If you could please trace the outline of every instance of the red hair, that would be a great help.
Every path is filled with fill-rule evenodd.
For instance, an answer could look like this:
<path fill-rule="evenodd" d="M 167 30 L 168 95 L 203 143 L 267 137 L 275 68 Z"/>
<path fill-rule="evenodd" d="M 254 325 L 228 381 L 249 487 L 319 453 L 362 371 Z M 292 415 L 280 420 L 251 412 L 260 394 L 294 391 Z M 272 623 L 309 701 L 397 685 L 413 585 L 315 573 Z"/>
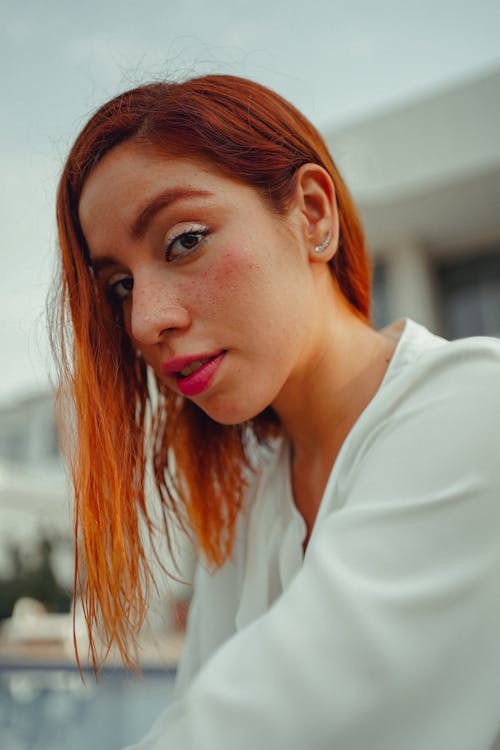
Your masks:
<path fill-rule="evenodd" d="M 151 464 L 166 524 L 167 541 L 170 546 L 169 519 L 174 515 L 185 528 L 186 518 L 201 552 L 211 566 L 220 567 L 231 554 L 237 517 L 242 505 L 247 467 L 246 439 L 252 431 L 260 440 L 276 429 L 276 419 L 269 409 L 248 424 L 230 427 L 217 424 L 190 402 L 156 384 L 141 356 L 133 350 L 119 319 L 113 314 L 94 280 L 78 215 L 79 198 L 88 175 L 103 156 L 118 144 L 131 138 L 163 149 L 170 154 L 204 157 L 228 175 L 252 186 L 264 196 L 273 210 L 284 213 L 295 188 L 295 173 L 301 165 L 312 162 L 323 166 L 334 181 L 340 222 L 340 244 L 330 267 L 346 300 L 362 319 L 369 319 L 370 273 L 362 228 L 354 204 L 321 136 L 307 119 L 287 101 L 259 84 L 232 76 L 212 75 L 177 83 L 151 83 L 124 93 L 102 106 L 82 130 L 69 155 L 60 180 L 57 199 L 57 216 L 61 256 L 59 315 L 52 331 L 58 335 L 63 392 L 69 392 L 74 408 L 76 436 L 70 456 L 75 498 L 75 597 L 80 594 L 89 629 L 91 650 L 96 668 L 95 629 L 100 622 L 108 646 L 115 642 L 127 666 L 135 664 L 134 644 L 146 612 L 151 572 L 144 548 L 141 527 L 152 535 L 155 528 L 146 502 L 144 486 L 146 467 Z"/>

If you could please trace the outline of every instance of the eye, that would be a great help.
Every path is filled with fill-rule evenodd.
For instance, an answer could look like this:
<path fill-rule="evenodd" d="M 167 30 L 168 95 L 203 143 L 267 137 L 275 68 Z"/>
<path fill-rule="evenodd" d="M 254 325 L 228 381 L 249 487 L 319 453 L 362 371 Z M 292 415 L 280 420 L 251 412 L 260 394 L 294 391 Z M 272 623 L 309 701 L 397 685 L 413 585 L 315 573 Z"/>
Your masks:
<path fill-rule="evenodd" d="M 121 302 L 125 301 L 129 296 L 133 288 L 133 278 L 129 276 L 115 274 L 115 275 L 110 278 L 107 285 L 107 293 L 112 301 Z"/>
<path fill-rule="evenodd" d="M 196 251 L 209 232 L 204 229 L 194 229 L 180 233 L 173 240 L 168 243 L 165 252 L 165 258 L 167 262 L 172 262 L 178 259 L 186 257 Z"/>

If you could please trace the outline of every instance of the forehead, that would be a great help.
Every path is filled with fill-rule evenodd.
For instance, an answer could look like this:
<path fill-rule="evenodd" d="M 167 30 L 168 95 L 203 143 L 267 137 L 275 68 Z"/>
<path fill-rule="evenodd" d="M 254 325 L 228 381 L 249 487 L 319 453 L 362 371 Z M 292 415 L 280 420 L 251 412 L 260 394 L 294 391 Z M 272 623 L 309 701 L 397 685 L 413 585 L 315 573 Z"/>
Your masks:
<path fill-rule="evenodd" d="M 111 208 L 120 215 L 131 210 L 140 210 L 156 197 L 159 190 L 180 189 L 219 192 L 233 188 L 237 181 L 225 175 L 208 161 L 201 158 L 172 156 L 159 149 L 150 146 L 146 147 L 133 142 L 126 142 L 115 147 L 102 158 L 89 175 L 83 187 L 79 203 L 79 216 L 83 228 Z"/>

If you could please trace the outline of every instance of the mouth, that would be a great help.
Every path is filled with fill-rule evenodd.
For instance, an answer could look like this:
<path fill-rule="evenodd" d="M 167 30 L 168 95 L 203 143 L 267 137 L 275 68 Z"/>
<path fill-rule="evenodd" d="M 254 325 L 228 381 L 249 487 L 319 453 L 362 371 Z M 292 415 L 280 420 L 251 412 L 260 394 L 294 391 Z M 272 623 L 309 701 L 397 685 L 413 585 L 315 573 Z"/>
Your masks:
<path fill-rule="evenodd" d="M 175 378 L 177 386 L 184 396 L 191 397 L 198 395 L 208 388 L 214 377 L 225 355 L 225 349 L 212 355 L 203 358 L 173 362 L 162 368 L 164 374 Z"/>
<path fill-rule="evenodd" d="M 175 376 L 178 380 L 183 379 L 193 374 L 198 371 L 201 367 L 212 359 L 211 356 L 203 359 L 194 361 L 189 364 L 180 371 L 176 372 Z"/>

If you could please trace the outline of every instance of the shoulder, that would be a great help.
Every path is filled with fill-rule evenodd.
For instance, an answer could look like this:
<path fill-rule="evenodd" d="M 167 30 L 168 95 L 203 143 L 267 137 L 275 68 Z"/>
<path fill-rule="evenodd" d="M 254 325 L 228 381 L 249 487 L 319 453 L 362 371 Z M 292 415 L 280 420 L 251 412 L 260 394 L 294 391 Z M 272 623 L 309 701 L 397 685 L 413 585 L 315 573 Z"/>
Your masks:
<path fill-rule="evenodd" d="M 488 337 L 479 337 L 450 341 L 434 335 L 412 321 L 408 321 L 386 377 L 370 408 L 371 416 L 378 420 L 407 418 L 409 425 L 418 424 L 417 415 L 426 416 L 433 421 L 439 415 L 452 418 L 492 410 L 488 418 L 495 417 L 500 406 L 500 340 Z"/>
<path fill-rule="evenodd" d="M 377 497 L 411 502 L 446 495 L 454 488 L 456 497 L 462 496 L 467 486 L 475 503 L 486 498 L 493 502 L 500 493 L 500 473 L 498 469 L 500 458 L 500 340 L 485 337 L 449 342 L 432 334 L 411 321 L 397 349 L 385 380 L 378 392 L 349 434 L 334 467 L 325 495 L 324 512 L 359 503 L 372 504 Z"/>
<path fill-rule="evenodd" d="M 472 386 L 477 380 L 486 381 L 491 378 L 492 384 L 500 384 L 500 339 L 489 337 L 474 337 L 450 341 L 430 333 L 427 329 L 408 319 L 394 355 L 394 361 L 390 367 L 384 384 L 405 389 L 411 384 L 416 387 L 441 383 L 447 380 L 458 385 Z"/>
<path fill-rule="evenodd" d="M 446 342 L 428 334 L 424 337 L 429 345 L 417 347 L 409 359 L 392 373 L 381 398 L 368 408 L 348 437 L 329 479 L 310 545 L 322 544 L 325 561 L 333 548 L 350 556 L 353 551 L 363 560 L 371 555 L 369 568 L 374 570 L 385 561 L 396 577 L 411 570 L 412 576 L 427 571 L 429 583 L 450 581 L 460 568 L 467 581 L 496 579 L 500 568 L 500 347 L 498 340 L 485 338 Z"/>
<path fill-rule="evenodd" d="M 394 428 L 397 424 L 403 432 L 414 433 L 416 438 L 433 442 L 440 440 L 441 450 L 446 450 L 446 444 L 442 442 L 446 434 L 449 447 L 456 449 L 470 447 L 473 440 L 484 443 L 490 433 L 498 434 L 500 427 L 500 341 L 494 338 L 480 337 L 451 341 L 436 337 L 423 329 L 413 332 L 413 358 L 401 367 L 387 387 L 387 397 L 388 411 L 384 420 Z M 419 449 L 425 452 L 425 445 L 419 444 Z M 480 447 L 476 442 L 475 449 Z"/>

